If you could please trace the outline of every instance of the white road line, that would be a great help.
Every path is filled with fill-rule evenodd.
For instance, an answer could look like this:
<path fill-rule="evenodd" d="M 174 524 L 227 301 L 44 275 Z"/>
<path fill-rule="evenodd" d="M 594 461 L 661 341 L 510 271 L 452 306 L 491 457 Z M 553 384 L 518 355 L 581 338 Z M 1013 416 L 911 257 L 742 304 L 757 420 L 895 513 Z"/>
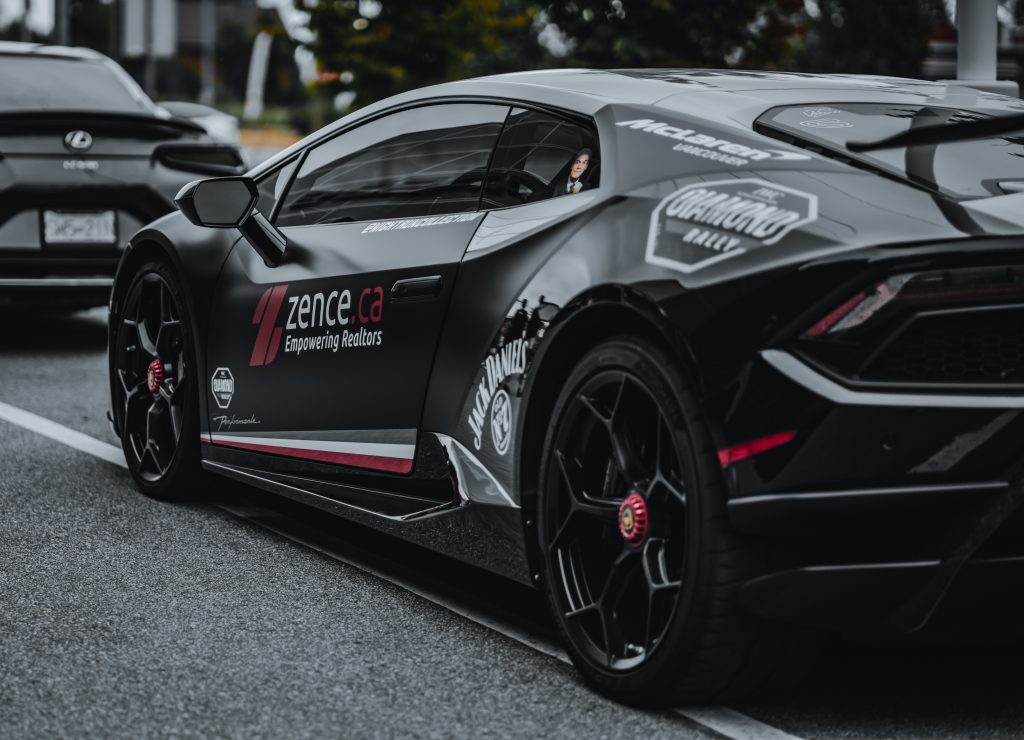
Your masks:
<path fill-rule="evenodd" d="M 227 505 L 219 507 L 230 513 L 331 558 L 395 585 L 415 595 L 564 663 L 571 663 L 561 647 L 500 622 L 483 613 L 421 589 L 406 579 L 398 578 L 363 563 L 351 560 L 309 541 L 248 516 L 243 508 Z M 122 450 L 115 446 L 14 406 L 0 402 L 0 419 L 37 433 L 123 468 L 127 468 Z M 802 740 L 797 737 L 727 707 L 710 706 L 679 708 L 675 710 L 678 714 L 731 740 Z"/>
<path fill-rule="evenodd" d="M 127 467 L 122 449 L 17 407 L 0 402 L 0 418 L 12 423 L 119 466 L 123 468 Z"/>
<path fill-rule="evenodd" d="M 306 539 L 276 527 L 263 520 L 250 517 L 243 508 L 230 505 L 220 505 L 221 508 L 238 517 L 287 539 L 401 588 L 429 602 L 442 607 L 462 617 L 498 632 L 537 651 L 568 664 L 570 661 L 562 649 L 556 644 L 534 636 L 493 619 L 484 613 L 422 589 L 410 581 L 387 573 L 372 566 L 350 559 Z"/>
<path fill-rule="evenodd" d="M 677 713 L 718 733 L 733 740 L 800 740 L 802 739 L 727 707 L 720 706 L 677 708 Z"/>

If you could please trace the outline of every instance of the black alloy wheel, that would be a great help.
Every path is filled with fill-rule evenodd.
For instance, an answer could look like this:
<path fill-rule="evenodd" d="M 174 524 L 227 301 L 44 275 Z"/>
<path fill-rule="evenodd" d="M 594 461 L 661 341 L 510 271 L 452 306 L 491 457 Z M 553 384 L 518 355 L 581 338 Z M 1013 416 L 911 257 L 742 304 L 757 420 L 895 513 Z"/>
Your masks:
<path fill-rule="evenodd" d="M 538 547 L 543 566 L 543 587 L 571 660 L 594 688 L 619 701 L 647 706 L 741 698 L 796 676 L 805 667 L 806 633 L 754 618 L 740 606 L 739 587 L 759 573 L 763 559 L 756 543 L 735 533 L 728 521 L 724 480 L 696 394 L 675 359 L 660 346 L 640 337 L 619 337 L 605 341 L 583 356 L 569 375 L 554 407 L 542 457 L 538 509 Z"/>
<path fill-rule="evenodd" d="M 199 475 L 195 367 L 184 302 L 173 273 L 161 261 L 146 264 L 136 273 L 125 295 L 117 328 L 111 365 L 114 404 L 128 466 L 142 492 L 158 498 L 185 498 L 194 479 Z"/>
<path fill-rule="evenodd" d="M 680 456 L 674 446 L 668 421 L 650 390 L 639 377 L 626 370 L 616 368 L 598 372 L 577 389 L 560 417 L 547 488 L 546 546 L 557 575 L 556 598 L 572 641 L 592 664 L 612 672 L 628 671 L 645 662 L 663 640 L 683 587 L 687 507 L 686 488 L 682 478 Z"/>

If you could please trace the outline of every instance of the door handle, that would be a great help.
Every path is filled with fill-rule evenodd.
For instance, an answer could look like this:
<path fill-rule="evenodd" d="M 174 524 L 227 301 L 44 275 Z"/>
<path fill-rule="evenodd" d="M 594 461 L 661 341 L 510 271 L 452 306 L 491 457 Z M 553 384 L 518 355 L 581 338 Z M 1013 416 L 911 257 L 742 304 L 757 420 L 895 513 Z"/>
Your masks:
<path fill-rule="evenodd" d="M 390 291 L 391 302 L 410 302 L 435 299 L 439 295 L 443 284 L 442 278 L 439 274 L 434 276 L 413 278 L 396 281 Z"/>

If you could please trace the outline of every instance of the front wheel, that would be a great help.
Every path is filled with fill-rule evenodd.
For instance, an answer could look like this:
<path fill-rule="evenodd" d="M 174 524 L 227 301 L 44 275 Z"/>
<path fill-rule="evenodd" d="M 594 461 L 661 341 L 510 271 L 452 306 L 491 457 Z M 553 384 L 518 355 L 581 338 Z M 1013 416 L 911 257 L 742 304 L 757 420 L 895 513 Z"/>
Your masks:
<path fill-rule="evenodd" d="M 143 264 L 131 279 L 115 331 L 111 361 L 113 410 L 122 436 L 122 444 L 129 470 L 140 490 L 151 497 L 168 500 L 179 500 L 194 497 L 203 478 L 199 456 L 198 389 L 194 345 L 186 304 L 177 278 L 171 268 L 160 259 Z"/>
<path fill-rule="evenodd" d="M 584 356 L 572 372 L 557 401 L 542 460 L 538 529 L 540 553 L 545 565 L 544 584 L 554 616 L 573 661 L 593 687 L 619 701 L 648 705 L 710 700 L 743 693 L 769 677 L 779 656 L 770 647 L 789 643 L 742 611 L 735 593 L 749 571 L 752 552 L 730 531 L 725 512 L 725 493 L 720 470 L 693 393 L 673 359 L 656 345 L 640 338 L 617 338 L 603 343 Z"/>

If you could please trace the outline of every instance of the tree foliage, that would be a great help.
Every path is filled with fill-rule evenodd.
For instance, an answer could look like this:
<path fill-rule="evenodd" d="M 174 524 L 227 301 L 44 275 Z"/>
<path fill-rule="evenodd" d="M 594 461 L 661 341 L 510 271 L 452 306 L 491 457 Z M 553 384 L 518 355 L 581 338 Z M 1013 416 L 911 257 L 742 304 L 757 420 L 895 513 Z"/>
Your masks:
<path fill-rule="evenodd" d="M 804 16 L 804 0 L 570 0 L 549 3 L 545 14 L 566 36 L 571 49 L 567 59 L 570 64 L 597 68 L 624 67 L 715 67 L 738 66 L 769 69 L 783 66 L 791 56 Z"/>
<path fill-rule="evenodd" d="M 892 75 L 908 77 L 918 77 L 928 50 L 928 38 L 936 27 L 947 23 L 944 0 L 888 0 L 884 3 L 866 2 L 862 0 L 818 0 L 820 15 L 810 34 L 806 48 L 798 59 L 801 71 Z"/>
<path fill-rule="evenodd" d="M 360 12 L 361 4 L 356 0 L 322 0 L 307 9 L 310 15 L 310 26 L 316 36 L 310 47 L 328 76 L 341 75 L 337 81 L 329 81 L 329 86 L 339 90 L 350 89 L 357 93 L 357 104 L 364 104 L 409 89 L 463 77 L 474 68 L 485 70 L 484 60 L 500 57 L 505 50 L 507 39 L 529 31 L 532 19 L 523 5 L 499 0 L 384 0 L 373 7 L 377 12 L 368 17 Z"/>
<path fill-rule="evenodd" d="M 316 38 L 311 47 L 326 75 L 328 92 L 354 91 L 357 106 L 409 89 L 454 79 L 522 69 L 573 66 L 596 68 L 647 67 L 728 67 L 917 76 L 928 51 L 928 37 L 936 27 L 947 23 L 944 0 L 817 0 L 809 4 L 802 0 L 319 0 L 314 4 L 294 0 L 311 14 L 310 27 Z"/>

